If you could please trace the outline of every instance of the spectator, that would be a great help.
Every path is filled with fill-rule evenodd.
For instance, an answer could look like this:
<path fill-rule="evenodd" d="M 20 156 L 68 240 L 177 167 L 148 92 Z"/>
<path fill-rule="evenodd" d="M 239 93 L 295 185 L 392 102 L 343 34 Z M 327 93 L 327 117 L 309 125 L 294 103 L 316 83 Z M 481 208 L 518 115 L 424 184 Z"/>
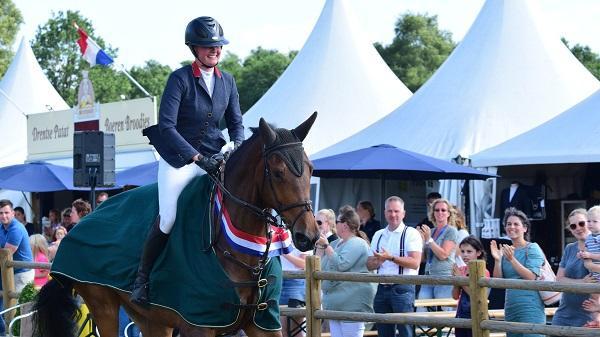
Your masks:
<path fill-rule="evenodd" d="M 443 277 L 452 275 L 452 269 L 455 262 L 455 251 L 457 244 L 458 231 L 455 227 L 455 214 L 452 210 L 451 204 L 445 199 L 436 199 L 433 203 L 429 210 L 429 218 L 435 225 L 433 231 L 426 225 L 419 226 L 418 229 L 425 243 L 426 263 L 425 275 L 430 275 Z M 419 299 L 446 298 L 452 298 L 452 285 L 422 285 L 419 294 Z M 452 310 L 452 307 L 445 307 L 444 310 Z M 424 307 L 418 309 L 426 310 Z"/>
<path fill-rule="evenodd" d="M 283 282 L 279 303 L 286 304 L 290 307 L 296 308 L 305 306 L 305 279 L 284 279 Z M 293 251 L 280 257 L 283 271 L 303 271 L 305 268 L 305 258 L 312 253 L 310 252 L 302 252 L 294 247 Z M 302 322 L 305 318 L 296 317 L 292 318 L 288 317 L 281 317 L 282 331 L 283 337 L 288 337 L 301 336 L 305 334 L 297 335 L 297 332 L 301 331 Z"/>
<path fill-rule="evenodd" d="M 585 268 L 589 271 L 594 282 L 600 282 L 600 205 L 589 208 L 587 215 L 587 228 L 589 229 L 590 233 L 585 240 L 585 250 L 579 252 L 577 256 L 582 259 L 583 259 Z M 584 325 L 587 327 L 600 328 L 599 314 L 596 312 L 592 312 L 592 320 Z M 600 299 L 600 294 L 592 294 L 591 297 L 592 301 L 597 303 Z"/>
<path fill-rule="evenodd" d="M 51 209 L 49 212 L 47 221 L 43 222 L 42 229 L 42 231 L 44 235 L 48 242 L 51 242 L 55 229 L 60 225 L 61 221 L 61 215 L 59 210 L 55 209 Z"/>
<path fill-rule="evenodd" d="M 476 238 L 472 236 L 468 236 L 462 240 L 459 245 L 461 260 L 466 264 L 463 266 L 454 265 L 453 270 L 453 276 L 469 276 L 469 269 L 467 265 L 470 261 L 479 259 L 485 261 L 486 259 L 486 253 L 481 242 Z M 453 286 L 452 297 L 459 300 L 457 307 L 456 318 L 462 318 L 471 319 L 470 291 L 468 286 Z M 459 328 L 455 328 L 455 337 L 471 337 L 472 333 L 471 329 Z M 486 277 L 490 276 L 486 268 Z"/>
<path fill-rule="evenodd" d="M 96 197 L 96 207 L 97 207 L 103 202 L 107 200 L 109 196 L 107 192 L 100 192 Z"/>
<path fill-rule="evenodd" d="M 34 260 L 34 262 L 47 263 L 49 262 L 48 245 L 47 241 L 43 235 L 39 234 L 35 234 L 31 236 L 30 235 L 29 240 Z M 34 280 L 34 285 L 38 290 L 48 281 L 49 271 L 48 269 L 34 269 L 35 273 Z"/>
<path fill-rule="evenodd" d="M 80 220 L 80 219 L 91 212 L 91 207 L 90 203 L 82 199 L 77 199 L 72 203 L 71 214 L 71 218 L 72 224 L 70 228 L 67 228 L 67 231 L 69 231 L 74 227 L 75 227 Z"/>
<path fill-rule="evenodd" d="M 455 226 L 458 230 L 457 235 L 457 242 L 459 243 L 461 242 L 470 235 L 467 229 L 466 223 L 465 216 L 461 209 L 454 205 L 452 205 L 451 212 L 454 212 L 455 216 Z M 464 266 L 467 264 L 462 260 L 461 254 L 455 254 L 455 259 L 456 263 L 459 267 Z"/>
<path fill-rule="evenodd" d="M 368 273 L 367 262 L 369 251 L 366 234 L 360 230 L 360 221 L 357 212 L 350 207 L 340 211 L 336 223 L 336 227 L 339 238 L 330 244 L 326 236 L 322 234 L 316 243 L 316 254 L 322 257 L 321 263 L 323 271 L 344 272 L 357 272 Z M 375 294 L 375 289 L 371 283 L 366 283 L 331 281 L 324 281 L 322 285 L 323 295 L 323 306 L 325 310 L 348 311 L 373 313 L 373 301 Z M 328 320 L 332 337 L 363 337 L 365 326 L 364 322 L 354 322 L 335 320 Z"/>
<path fill-rule="evenodd" d="M 361 229 L 367 236 L 371 241 L 375 232 L 381 229 L 381 225 L 380 221 L 375 219 L 375 213 L 373 205 L 370 201 L 359 201 L 356 208 L 356 211 L 359 215 L 362 228 Z"/>
<path fill-rule="evenodd" d="M 531 225 L 525 213 L 511 207 L 506 209 L 503 221 L 506 234 L 512 242 L 512 246 L 508 245 L 497 246 L 496 240 L 492 240 L 490 246 L 491 254 L 495 261 L 493 276 L 497 278 L 535 280 L 540 274 L 540 270 L 544 261 L 544 253 L 537 243 L 528 242 Z M 543 303 L 537 290 L 507 289 L 505 297 L 505 321 L 540 324 L 546 324 L 546 317 Z M 521 334 L 508 332 L 506 337 L 542 337 L 542 334 Z"/>
<path fill-rule="evenodd" d="M 567 219 L 567 228 L 577 241 L 566 245 L 557 273 L 557 281 L 575 283 L 586 283 L 593 282 L 592 278 L 585 267 L 582 260 L 577 257 L 577 252 L 585 250 L 585 240 L 590 234 L 587 224 L 587 211 L 584 209 L 575 209 L 569 215 Z M 580 327 L 593 319 L 592 315 L 581 306 L 589 296 L 584 294 L 577 294 L 564 292 L 561 299 L 560 304 L 552 320 L 552 325 L 571 326 Z"/>
<path fill-rule="evenodd" d="M 70 230 L 73 225 L 73 223 L 71 217 L 71 208 L 69 207 L 70 208 L 65 208 L 62 212 L 62 221 L 60 225 L 66 229 L 67 231 Z"/>
<path fill-rule="evenodd" d="M 433 229 L 435 225 L 429 217 L 430 210 L 432 206 L 434 201 L 442 198 L 441 194 L 437 192 L 431 192 L 427 194 L 426 201 L 427 211 L 426 209 L 427 216 L 422 220 L 421 221 L 419 225 L 426 225 Z"/>
<path fill-rule="evenodd" d="M 26 217 L 26 215 L 23 208 L 19 206 L 14 208 L 15 217 L 20 223 L 24 225 L 27 231 L 28 235 L 31 235 L 35 233 L 34 223 L 27 222 Z"/>
<path fill-rule="evenodd" d="M 0 201 L 0 222 L 2 225 L 0 232 L 0 247 L 8 249 L 12 255 L 13 261 L 21 261 L 32 262 L 33 259 L 28 236 L 25 227 L 15 219 L 13 203 L 9 200 L 4 199 Z M 32 283 L 34 279 L 34 272 L 32 269 L 14 268 L 14 279 L 16 291 L 20 292 L 28 283 Z M 0 335 L 5 334 L 5 323 L 0 314 Z M 0 310 L 2 309 L 2 305 L 0 305 Z"/>
<path fill-rule="evenodd" d="M 50 261 L 53 261 L 62 239 L 66 236 L 67 232 L 67 230 L 62 226 L 58 226 L 55 231 L 53 237 L 53 241 L 49 244 L 48 251 L 48 256 Z"/>
<path fill-rule="evenodd" d="M 338 239 L 336 232 L 335 224 L 336 224 L 334 211 L 330 209 L 322 209 L 318 211 L 315 217 L 320 233 L 326 237 L 329 243 L 333 242 L 333 241 Z"/>
<path fill-rule="evenodd" d="M 421 237 L 416 229 L 407 226 L 402 222 L 405 216 L 404 203 L 402 199 L 396 196 L 392 196 L 385 201 L 385 218 L 388 224 L 386 228 L 381 229 L 374 234 L 366 266 L 370 270 L 377 270 L 377 274 L 406 275 L 417 275 L 422 252 L 423 243 Z M 398 313 L 414 311 L 415 289 L 414 285 L 379 283 L 374 301 L 374 309 L 376 313 Z M 411 325 L 377 324 L 378 337 L 395 337 L 396 327 L 399 332 L 398 337 L 413 337 L 413 329 Z"/>

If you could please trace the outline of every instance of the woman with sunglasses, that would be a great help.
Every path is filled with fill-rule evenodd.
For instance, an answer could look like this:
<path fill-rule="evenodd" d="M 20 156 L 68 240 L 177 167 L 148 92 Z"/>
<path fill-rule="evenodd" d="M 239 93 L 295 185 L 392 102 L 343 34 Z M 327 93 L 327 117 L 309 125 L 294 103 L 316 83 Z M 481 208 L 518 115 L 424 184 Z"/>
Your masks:
<path fill-rule="evenodd" d="M 334 211 L 330 209 L 320 209 L 315 216 L 316 222 L 318 226 L 321 235 L 324 235 L 327 239 L 329 244 L 330 243 L 338 239 L 336 232 L 335 223 L 336 225 L 336 219 Z"/>
<path fill-rule="evenodd" d="M 452 211 L 452 206 L 447 199 L 438 199 L 433 202 L 429 212 L 429 218 L 436 226 L 432 229 L 425 225 L 421 225 L 418 229 L 425 244 L 424 248 L 426 259 L 425 275 L 444 276 L 452 276 L 452 272 L 455 261 L 455 250 L 457 246 L 458 235 L 458 231 L 455 225 L 456 217 L 456 213 Z M 421 299 L 448 298 L 452 298 L 453 285 L 422 285 L 417 298 Z M 454 310 L 450 306 L 442 308 L 447 311 Z M 418 308 L 422 311 L 427 310 L 424 308 Z"/>
<path fill-rule="evenodd" d="M 577 252 L 585 250 L 585 240 L 589 236 L 590 232 L 587 226 L 587 211 L 584 209 L 575 209 L 568 215 L 567 228 L 577 241 L 566 245 L 562 257 L 557 274 L 557 280 L 562 282 L 583 283 L 594 282 L 588 271 L 584 266 L 583 260 L 577 257 Z M 569 293 L 563 293 L 559 306 L 552 320 L 552 325 L 570 326 L 581 327 L 592 319 L 592 314 L 582 307 L 583 302 L 590 297 L 590 295 Z"/>
<path fill-rule="evenodd" d="M 353 207 L 347 205 L 341 208 L 336 223 L 336 227 L 339 238 L 330 244 L 323 234 L 315 244 L 316 254 L 321 257 L 322 271 L 343 272 L 353 272 L 368 273 L 367 266 L 367 260 L 370 248 L 366 234 L 360 230 L 360 223 L 359 216 Z M 322 285 L 323 295 L 323 307 L 327 310 L 347 311 L 372 313 L 375 294 L 375 285 L 371 283 L 364 283 L 340 281 L 324 281 Z M 364 322 L 353 322 L 338 320 L 329 320 L 330 329 L 332 337 L 363 337 L 365 326 Z"/>

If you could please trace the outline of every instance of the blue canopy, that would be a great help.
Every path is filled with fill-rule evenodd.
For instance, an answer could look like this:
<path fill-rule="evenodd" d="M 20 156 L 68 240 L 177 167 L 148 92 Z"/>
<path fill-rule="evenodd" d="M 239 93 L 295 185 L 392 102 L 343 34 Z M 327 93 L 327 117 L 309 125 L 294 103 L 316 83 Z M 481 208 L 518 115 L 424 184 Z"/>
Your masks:
<path fill-rule="evenodd" d="M 0 168 L 0 188 L 18 191 L 33 192 L 44 192 L 64 190 L 74 190 L 73 181 L 73 168 L 41 162 L 32 162 L 30 163 L 13 165 Z"/>
<path fill-rule="evenodd" d="M 328 178 L 375 178 L 413 180 L 458 179 L 486 179 L 498 176 L 469 167 L 405 150 L 386 144 L 374 146 L 318 159 L 312 161 L 314 167 L 313 176 Z"/>
<path fill-rule="evenodd" d="M 158 165 L 158 161 L 148 163 L 144 164 L 135 166 L 117 173 L 116 176 L 116 183 L 121 186 L 130 185 L 141 186 L 157 182 Z"/>

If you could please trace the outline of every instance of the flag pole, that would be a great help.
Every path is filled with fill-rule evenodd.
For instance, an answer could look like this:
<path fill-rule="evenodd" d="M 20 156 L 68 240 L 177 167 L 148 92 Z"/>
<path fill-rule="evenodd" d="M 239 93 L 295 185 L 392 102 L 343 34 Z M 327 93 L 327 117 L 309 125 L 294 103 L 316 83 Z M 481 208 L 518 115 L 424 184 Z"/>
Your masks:
<path fill-rule="evenodd" d="M 152 99 L 153 99 L 153 96 L 138 82 L 128 73 L 123 64 L 120 64 L 120 68 L 115 70 L 120 71 L 130 80 L 130 81 L 148 97 Z M 72 23 L 75 29 L 79 30 L 80 28 L 74 20 Z"/>
<path fill-rule="evenodd" d="M 117 70 L 119 70 L 139 89 L 148 97 L 152 98 L 153 96 L 132 77 L 126 70 L 123 64 L 120 64 L 120 69 Z"/>

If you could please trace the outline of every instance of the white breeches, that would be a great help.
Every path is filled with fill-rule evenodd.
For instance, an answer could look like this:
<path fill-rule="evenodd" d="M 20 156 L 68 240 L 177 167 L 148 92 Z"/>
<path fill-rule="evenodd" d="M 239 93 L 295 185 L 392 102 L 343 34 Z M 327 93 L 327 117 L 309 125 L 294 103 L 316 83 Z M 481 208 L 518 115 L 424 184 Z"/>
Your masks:
<path fill-rule="evenodd" d="M 164 234 L 169 234 L 172 228 L 176 218 L 177 206 L 177 202 L 180 195 L 183 190 L 194 177 L 206 174 L 206 172 L 194 163 L 178 168 L 174 168 L 160 157 L 158 171 L 158 191 L 159 199 L 160 229 Z"/>

